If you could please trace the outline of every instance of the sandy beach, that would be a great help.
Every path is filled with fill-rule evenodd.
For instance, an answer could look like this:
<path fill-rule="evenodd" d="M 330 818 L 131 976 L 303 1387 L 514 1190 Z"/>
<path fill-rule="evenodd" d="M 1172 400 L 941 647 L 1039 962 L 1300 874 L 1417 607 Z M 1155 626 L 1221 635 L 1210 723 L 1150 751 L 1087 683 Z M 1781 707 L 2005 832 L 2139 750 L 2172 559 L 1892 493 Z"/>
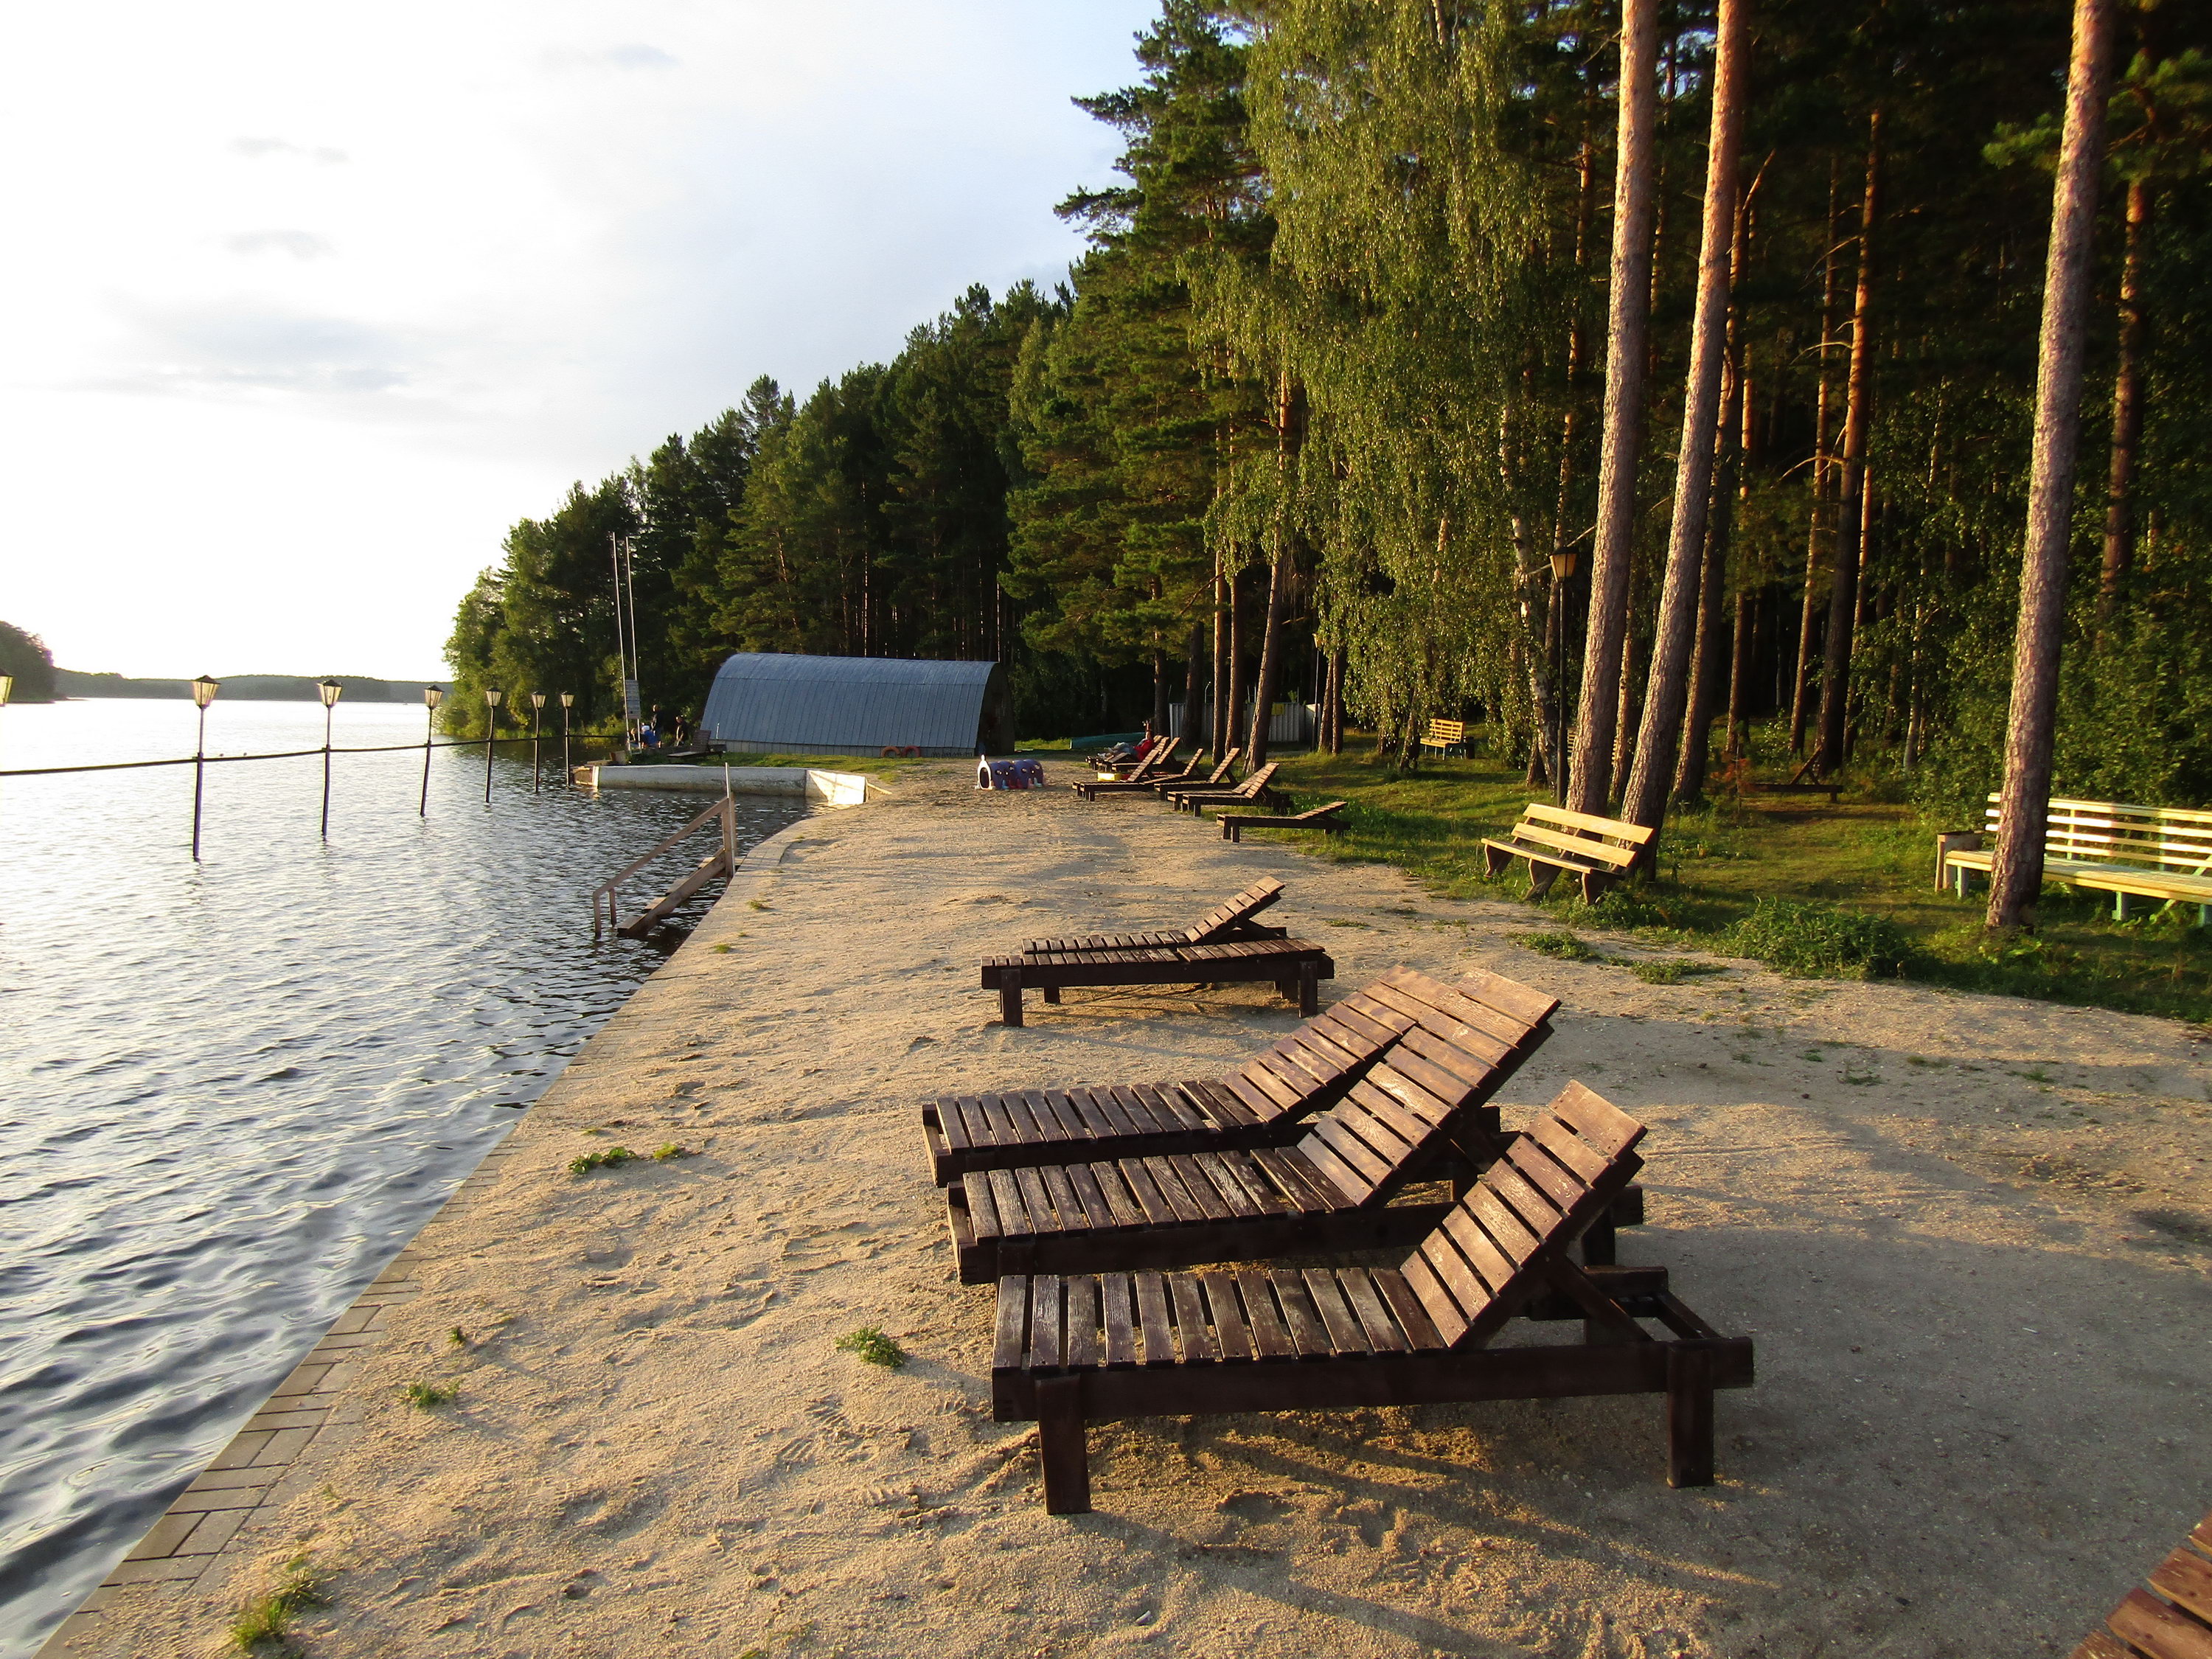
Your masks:
<path fill-rule="evenodd" d="M 980 796 L 951 764 L 912 769 L 875 805 L 817 814 L 749 875 L 528 1112 L 475 1201 L 448 1209 L 412 1245 L 420 1293 L 391 1308 L 331 1424 L 197 1583 L 118 1589 L 50 1652 L 160 1657 L 222 1652 L 235 1612 L 302 1554 L 329 1578 L 297 1639 L 317 1659 L 983 1655 L 1543 1655 L 1547 1659 L 2047 1655 L 2063 1653 L 2212 1503 L 2203 1395 L 2212 1359 L 2212 1055 L 2201 1027 L 1892 983 L 1789 981 L 1748 963 L 1677 986 L 1645 984 L 1619 965 L 1553 962 L 1514 942 L 1541 921 L 1510 898 L 1443 902 L 1390 869 L 1315 861 L 1285 843 L 1231 844 L 1146 799 L 1082 804 L 1067 791 Z M 1664 1263 L 1698 1313 L 1758 1342 L 1759 1385 L 1720 1397 L 1718 1486 L 1669 1490 L 1656 1398 L 1124 1422 L 1092 1428 L 1093 1515 L 1044 1515 L 1031 1426 L 989 1420 L 990 1289 L 959 1287 L 916 1124 L 919 1102 L 941 1091 L 1215 1075 L 1298 1023 L 1267 987 L 1077 991 L 1006 1030 L 975 963 L 1036 935 L 1177 926 L 1263 873 L 1289 887 L 1272 916 L 1335 955 L 1324 1004 L 1401 963 L 1448 978 L 1485 967 L 1561 998 L 1556 1033 L 1501 1097 L 1509 1128 L 1573 1077 L 1645 1121 L 1649 1224 L 1622 1234 L 1622 1261 Z M 878 1326 L 911 1356 L 898 1370 L 865 1364 L 836 1340 Z M 573 1176 L 570 1160 L 615 1145 L 696 1154 Z M 429 1411 L 401 1398 L 414 1382 L 455 1391 Z"/>

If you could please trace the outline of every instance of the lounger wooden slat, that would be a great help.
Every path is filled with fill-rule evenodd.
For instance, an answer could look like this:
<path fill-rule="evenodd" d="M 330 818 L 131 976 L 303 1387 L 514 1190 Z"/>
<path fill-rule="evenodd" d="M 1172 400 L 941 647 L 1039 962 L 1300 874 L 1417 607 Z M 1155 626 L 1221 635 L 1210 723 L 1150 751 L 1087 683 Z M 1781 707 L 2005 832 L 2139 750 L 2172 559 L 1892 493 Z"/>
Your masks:
<path fill-rule="evenodd" d="M 1202 788 L 1175 788 L 1161 792 L 1162 795 L 1177 811 L 1188 811 L 1201 817 L 1207 806 L 1239 805 L 1251 801 L 1270 799 L 1270 787 L 1279 763 L 1271 762 L 1255 769 L 1233 789 Z"/>
<path fill-rule="evenodd" d="M 2147 1588 L 2132 1589 L 2107 1617 L 2104 1628 L 2093 1632 L 2075 1650 L 2071 1659 L 2204 1659 L 2212 1655 L 2212 1516 L 2208 1516 L 2170 1555 L 2147 1576 Z"/>
<path fill-rule="evenodd" d="M 1237 939 L 1284 937 L 1284 929 L 1261 927 L 1253 918 L 1279 900 L 1285 890 L 1280 880 L 1265 877 L 1210 911 L 1188 927 L 1177 930 L 1029 940 L 1024 945 L 1024 953 L 1042 955 L 1170 949 L 1179 945 L 1225 942 Z"/>
<path fill-rule="evenodd" d="M 1318 981 L 1334 978 L 1334 963 L 1323 945 L 1286 937 L 1266 942 L 1225 943 L 1113 952 L 1045 952 L 988 958 L 980 967 L 981 988 L 999 994 L 1002 1024 L 1017 1029 L 1025 1024 L 1022 994 L 1025 988 L 1039 988 L 1051 1003 L 1067 988 L 1245 982 L 1275 983 L 1310 1018 L 1318 1012 Z"/>
<path fill-rule="evenodd" d="M 1346 833 L 1349 827 L 1340 816 L 1349 806 L 1349 802 L 1338 800 L 1299 812 L 1286 814 L 1223 814 L 1218 819 L 1223 839 L 1239 844 L 1245 829 L 1317 830 L 1335 836 Z"/>
<path fill-rule="evenodd" d="M 1395 1069 L 1381 1079 L 1385 1089 L 1399 1088 L 1398 1072 L 1433 1097 L 1485 1102 L 1546 1038 L 1556 1002 L 1492 974 L 1479 974 L 1455 987 L 1398 968 L 1310 1021 L 1225 1078 L 1141 1085 L 1091 1086 L 1040 1091 L 1044 1101 L 1059 1103 L 1054 1128 L 1038 1125 L 1034 1113 L 1018 1124 L 998 1095 L 951 1095 L 924 1104 L 921 1115 L 934 1178 L 940 1185 L 969 1170 L 1075 1158 L 1294 1141 L 1304 1117 L 1340 1099 L 1388 1052 Z M 1487 1024 L 1478 1032 L 1463 1016 L 1480 1012 Z"/>
<path fill-rule="evenodd" d="M 1713 1478 L 1713 1393 L 1753 1382 L 1753 1343 L 1715 1333 L 1669 1293 L 1664 1268 L 1579 1267 L 1568 1255 L 1576 1233 L 1613 1206 L 1640 1167 L 1638 1125 L 1610 1153 L 1587 1141 L 1599 1167 L 1563 1209 L 1540 1205 L 1551 1218 L 1508 1255 L 1495 1249 L 1496 1229 L 1537 1190 L 1509 1186 L 1519 1166 L 1492 1165 L 1470 1194 L 1394 1269 L 1343 1267 L 1134 1274 L 1145 1363 L 1115 1365 L 1115 1295 L 1126 1273 L 1109 1269 L 1097 1276 L 1103 1335 L 1094 1343 L 1075 1334 L 1091 1303 L 1067 1287 L 1093 1282 L 1085 1272 L 1053 1277 L 1042 1316 L 1032 1274 L 1000 1281 L 1000 1322 L 1028 1318 L 1039 1328 L 1014 1364 L 1002 1363 L 1006 1341 L 994 1342 L 993 1410 L 997 1420 L 1040 1422 L 1048 1510 L 1066 1515 L 1091 1507 L 1084 1444 L 1086 1423 L 1141 1416 L 1649 1393 L 1668 1396 L 1668 1476 L 1674 1486 L 1709 1485 Z M 2185 1547 L 2181 1565 L 2171 1562 L 2115 1613 L 2108 1640 L 2185 1619 L 2198 1560 Z M 1492 1347 L 1489 1340 L 1511 1319 L 1583 1322 L 1582 1340 Z M 1553 1135 L 1584 1139 L 1580 1123 L 1597 1121 L 1617 1144 L 1617 1124 L 1581 1099 L 1575 1120 L 1556 1109 L 1544 1115 Z M 1095 1347 L 1108 1358 L 1104 1365 L 1048 1360 Z M 1469 1239 L 1484 1256 L 1483 1273 L 1463 1252 Z M 2161 1649 L 2118 1650 L 2166 1659 Z"/>
<path fill-rule="evenodd" d="M 1480 1266 L 1486 1249 L 1517 1267 L 1586 1176 L 1571 1160 L 1601 1162 L 1637 1132 L 1633 1121 L 1585 1091 L 1568 1089 L 1540 1130 L 1563 1144 L 1556 1157 L 1539 1140 L 1504 1139 L 1486 1101 L 1506 1071 L 1468 1060 L 1452 1070 L 1431 1066 L 1425 1085 L 1397 1071 L 1391 1048 L 1328 1109 L 1285 1126 L 1273 1145 L 1261 1143 L 1038 1164 L 971 1170 L 947 1188 L 947 1219 L 963 1282 L 981 1282 L 1016 1271 L 1078 1272 L 1255 1259 L 1297 1250 L 1400 1244 L 1429 1231 L 1451 1206 L 1437 1201 L 1396 1202 L 1407 1182 L 1449 1173 L 1459 1191 L 1478 1167 L 1494 1166 L 1489 1184 L 1470 1195 L 1468 1226 L 1481 1225 L 1482 1237 L 1467 1245 Z M 1612 1229 L 1641 1219 L 1640 1194 L 1632 1188 L 1590 1232 L 1588 1261 L 1610 1261 Z M 996 1225 L 979 1227 L 966 1189 L 988 1192 Z"/>

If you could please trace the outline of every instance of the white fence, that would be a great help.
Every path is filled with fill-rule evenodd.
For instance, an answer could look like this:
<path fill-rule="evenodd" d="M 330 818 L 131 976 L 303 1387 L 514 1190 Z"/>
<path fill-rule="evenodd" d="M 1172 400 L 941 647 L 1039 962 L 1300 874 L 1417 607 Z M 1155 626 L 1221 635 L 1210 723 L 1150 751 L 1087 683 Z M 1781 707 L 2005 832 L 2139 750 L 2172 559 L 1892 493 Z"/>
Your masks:
<path fill-rule="evenodd" d="M 1312 740 L 1317 720 L 1317 705 L 1300 702 L 1276 702 L 1273 707 L 1267 732 L 1270 745 L 1310 744 Z M 1184 703 L 1179 702 L 1170 703 L 1168 736 L 1184 737 Z M 1248 703 L 1237 724 L 1237 733 L 1231 743 L 1240 742 L 1249 730 L 1252 704 Z M 1210 738 L 1211 705 L 1203 708 L 1208 729 L 1200 735 Z"/>

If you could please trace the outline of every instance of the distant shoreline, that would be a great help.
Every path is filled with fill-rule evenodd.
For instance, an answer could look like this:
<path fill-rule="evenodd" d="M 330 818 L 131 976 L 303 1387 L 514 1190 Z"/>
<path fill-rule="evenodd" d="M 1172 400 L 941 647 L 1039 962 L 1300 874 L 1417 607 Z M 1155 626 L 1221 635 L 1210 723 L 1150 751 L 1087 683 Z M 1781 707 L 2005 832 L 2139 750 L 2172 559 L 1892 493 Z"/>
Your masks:
<path fill-rule="evenodd" d="M 54 697 L 50 702 L 112 699 L 190 700 L 191 682 L 186 679 L 126 678 L 116 673 L 94 673 L 56 668 Z M 319 702 L 316 676 L 239 675 L 221 679 L 221 696 L 226 702 L 246 701 Z M 395 680 L 339 675 L 331 677 L 343 688 L 343 699 L 351 702 L 419 703 L 424 686 L 435 684 L 450 690 L 449 682 Z"/>

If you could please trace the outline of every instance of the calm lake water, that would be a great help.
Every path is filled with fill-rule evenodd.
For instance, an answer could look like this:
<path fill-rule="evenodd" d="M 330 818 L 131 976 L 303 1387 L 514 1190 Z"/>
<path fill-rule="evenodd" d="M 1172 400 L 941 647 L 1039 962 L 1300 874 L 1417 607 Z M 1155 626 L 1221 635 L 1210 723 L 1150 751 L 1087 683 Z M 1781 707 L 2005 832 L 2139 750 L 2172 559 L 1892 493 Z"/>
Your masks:
<path fill-rule="evenodd" d="M 670 941 L 592 940 L 588 889 L 708 804 L 702 795 L 562 788 L 556 739 L 544 794 L 533 797 L 526 745 L 496 761 L 493 804 L 484 805 L 482 750 L 441 750 L 433 757 L 428 818 L 416 816 L 422 752 L 337 757 L 329 842 L 319 841 L 320 757 L 209 767 L 202 864 L 190 860 L 191 767 L 0 781 L 0 1659 L 29 1656 L 477 1161 L 597 1027 L 665 957 Z M 0 708 L 0 769 L 190 755 L 195 713 L 190 702 L 116 700 Z M 320 743 L 324 711 L 313 704 L 216 702 L 208 720 L 210 753 L 291 750 Z M 339 705 L 339 744 L 420 741 L 420 707 Z M 738 798 L 746 846 L 801 816 L 798 800 Z"/>

